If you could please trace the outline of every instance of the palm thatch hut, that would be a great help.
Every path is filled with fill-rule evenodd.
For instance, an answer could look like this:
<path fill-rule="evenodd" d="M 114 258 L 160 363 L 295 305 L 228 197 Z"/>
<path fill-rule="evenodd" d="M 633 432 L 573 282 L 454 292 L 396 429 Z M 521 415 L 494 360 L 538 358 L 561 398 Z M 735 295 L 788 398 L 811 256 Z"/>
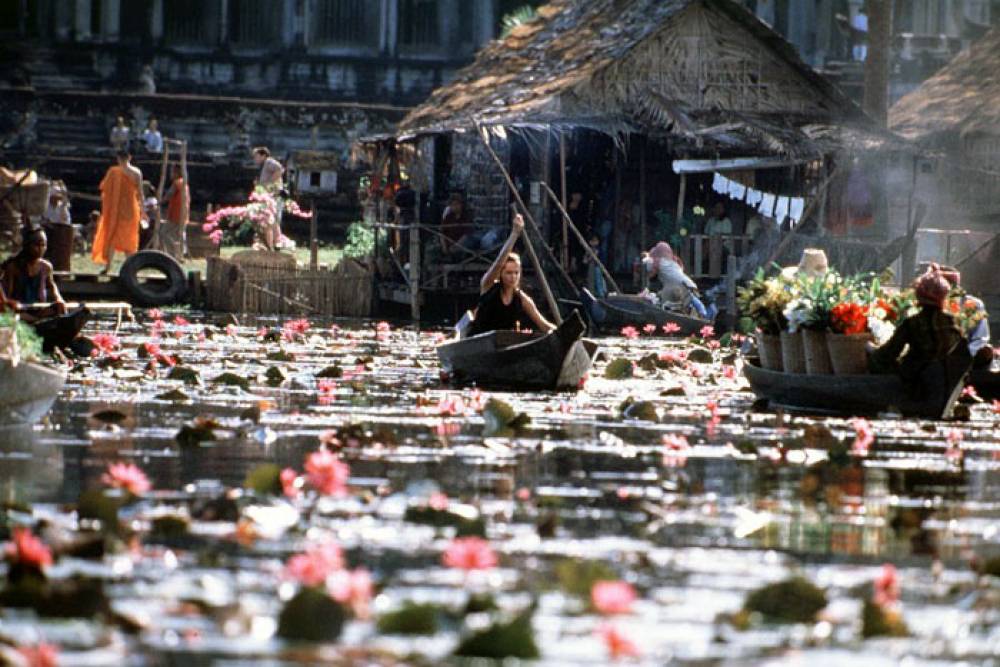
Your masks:
<path fill-rule="evenodd" d="M 797 198 L 803 209 L 798 222 L 838 231 L 855 229 L 838 196 L 825 197 L 830 187 L 845 185 L 856 157 L 900 147 L 898 141 L 877 126 L 835 86 L 803 62 L 789 43 L 734 0 L 556 0 L 538 9 L 537 18 L 482 49 L 473 62 L 401 121 L 393 137 L 373 137 L 368 145 L 379 148 L 373 190 L 402 169 L 426 199 L 420 217 L 440 221 L 441 204 L 456 190 L 462 193 L 480 225 L 504 228 L 509 218 L 511 197 L 503 175 L 484 147 L 486 136 L 554 247 L 571 240 L 565 254 L 571 272 L 578 253 L 544 184 L 548 184 L 588 236 L 595 235 L 612 270 L 628 275 L 638 250 L 662 239 L 679 243 L 696 276 L 719 279 L 727 265 L 716 254 L 747 251 L 754 231 L 773 227 L 777 237 L 779 217 L 786 232 L 794 224 L 772 208 L 763 216 L 746 200 L 751 190 L 787 201 Z M 709 244 L 703 233 L 704 213 L 723 201 L 734 238 Z M 861 228 L 876 236 L 885 236 L 869 212 Z M 736 185 L 733 193 L 719 191 L 720 175 Z"/>
<path fill-rule="evenodd" d="M 917 144 L 928 158 L 921 161 L 912 176 L 918 202 L 927 207 L 929 228 L 921 231 L 917 260 L 935 260 L 957 265 L 962 269 L 971 288 L 997 292 L 995 270 L 1000 258 L 1000 78 L 1000 28 L 994 28 L 914 91 L 902 98 L 889 111 L 889 123 L 892 130 Z"/>

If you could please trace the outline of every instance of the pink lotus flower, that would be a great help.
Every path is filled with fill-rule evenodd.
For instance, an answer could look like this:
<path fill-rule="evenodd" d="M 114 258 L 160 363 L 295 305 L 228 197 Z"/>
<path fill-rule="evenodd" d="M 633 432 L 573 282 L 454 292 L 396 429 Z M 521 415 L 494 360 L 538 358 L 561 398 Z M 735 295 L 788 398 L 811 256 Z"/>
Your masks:
<path fill-rule="evenodd" d="M 898 602 L 900 595 L 900 585 L 896 568 L 891 564 L 887 563 L 883 565 L 882 572 L 875 580 L 873 584 L 873 602 L 880 607 L 885 607 L 893 605 Z"/>
<path fill-rule="evenodd" d="M 946 447 L 945 455 L 949 460 L 955 463 L 960 463 L 964 457 L 964 453 L 962 447 L 963 436 L 961 431 L 957 429 L 951 429 L 946 435 L 947 449 Z"/>
<path fill-rule="evenodd" d="M 658 357 L 659 361 L 672 366 L 683 364 L 686 360 L 687 355 L 684 351 L 673 349 L 667 349 L 659 354 Z"/>
<path fill-rule="evenodd" d="M 606 615 L 625 614 L 631 612 L 631 607 L 637 596 L 633 586 L 623 581 L 596 581 L 593 585 L 591 591 L 591 600 L 593 608 L 600 613 Z"/>
<path fill-rule="evenodd" d="M 101 482 L 110 487 L 124 490 L 134 496 L 140 496 L 147 492 L 151 489 L 151 484 L 145 473 L 138 467 L 130 463 L 115 463 L 109 465 L 106 471 L 101 478 Z"/>
<path fill-rule="evenodd" d="M 707 437 L 714 437 L 720 422 L 719 410 L 717 402 L 713 401 L 707 401 L 706 406 L 709 412 L 709 417 L 706 421 L 705 425 Z"/>
<path fill-rule="evenodd" d="M 734 366 L 728 365 L 724 366 L 722 371 L 723 377 L 730 380 L 734 380 L 736 377 L 736 370 Z"/>
<path fill-rule="evenodd" d="M 604 642 L 610 658 L 614 661 L 624 658 L 638 658 L 641 654 L 636 644 L 629 639 L 614 626 L 610 624 L 604 624 L 596 631 Z"/>
<path fill-rule="evenodd" d="M 628 339 L 634 339 L 638 337 L 639 333 L 637 329 L 633 326 L 624 326 L 620 332 L 622 336 Z"/>
<path fill-rule="evenodd" d="M 466 402 L 467 409 L 477 413 L 482 412 L 485 408 L 486 398 L 480 390 L 477 388 L 472 390 Z"/>
<path fill-rule="evenodd" d="M 104 333 L 99 333 L 94 335 L 91 339 L 96 349 L 105 354 L 110 353 L 116 350 L 120 347 L 120 340 L 116 335 Z"/>
<path fill-rule="evenodd" d="M 17 647 L 17 651 L 25 661 L 27 667 L 57 667 L 58 663 L 58 649 L 53 645 L 45 643 L 39 643 L 33 646 L 21 646 Z"/>
<path fill-rule="evenodd" d="M 237 330 L 235 326 L 230 324 L 225 327 L 225 332 L 227 336 L 232 337 L 237 336 Z"/>
<path fill-rule="evenodd" d="M 370 573 L 361 567 L 352 571 L 340 570 L 334 572 L 327 582 L 327 589 L 331 597 L 340 603 L 350 607 L 355 617 L 360 618 L 367 618 L 369 614 L 369 607 L 373 592 L 373 587 Z"/>
<path fill-rule="evenodd" d="M 302 340 L 310 328 L 309 321 L 305 319 L 289 320 L 283 324 L 282 331 L 282 339 L 288 341 Z"/>
<path fill-rule="evenodd" d="M 335 399 L 338 385 L 336 381 L 328 378 L 320 378 L 317 383 L 317 387 L 319 395 L 319 400 L 320 404 L 327 404 L 331 402 Z"/>
<path fill-rule="evenodd" d="M 191 323 L 187 319 L 180 315 L 176 315 L 173 321 L 173 324 L 180 327 L 187 326 Z"/>
<path fill-rule="evenodd" d="M 285 468 L 279 473 L 279 478 L 282 488 L 283 495 L 289 498 L 297 498 L 300 494 L 301 481 L 296 471 L 290 468 Z"/>
<path fill-rule="evenodd" d="M 875 439 L 873 430 L 870 423 L 865 418 L 856 418 L 851 421 L 852 426 L 855 430 L 856 436 L 852 445 L 851 452 L 855 455 L 861 457 L 868 456 L 869 450 Z"/>
<path fill-rule="evenodd" d="M 963 388 L 961 393 L 961 397 L 966 398 L 970 398 L 977 401 L 982 400 L 980 396 L 977 393 L 973 385 L 968 385 Z"/>
<path fill-rule="evenodd" d="M 664 334 L 668 335 L 680 332 L 681 328 L 679 325 L 673 322 L 668 322 L 662 326 L 662 330 Z"/>
<path fill-rule="evenodd" d="M 428 506 L 437 511 L 444 511 L 448 509 L 449 505 L 449 498 L 444 492 L 435 492 L 430 495 L 428 499 Z"/>
<path fill-rule="evenodd" d="M 339 545 L 332 541 L 307 547 L 304 553 L 292 556 L 285 565 L 285 576 L 307 586 L 318 586 L 324 584 L 330 575 L 337 571 L 342 570 L 344 565 L 342 551 Z"/>
<path fill-rule="evenodd" d="M 643 328 L 643 332 L 648 335 L 651 335 L 656 332 L 657 328 L 656 325 L 649 323 L 651 324 L 646 324 Z"/>
<path fill-rule="evenodd" d="M 11 542 L 5 545 L 4 554 L 7 561 L 13 564 L 15 563 L 36 568 L 40 570 L 51 565 L 53 561 L 50 549 L 27 528 L 18 527 L 13 529 Z"/>
<path fill-rule="evenodd" d="M 522 487 L 517 490 L 516 495 L 517 499 L 523 502 L 530 500 L 532 496 L 531 490 L 525 487 Z"/>
<path fill-rule="evenodd" d="M 662 435 L 662 442 L 665 448 L 663 456 L 663 464 L 668 467 L 683 467 L 686 463 L 691 448 L 686 437 L 669 434 Z"/>
<path fill-rule="evenodd" d="M 451 416 L 463 416 L 469 411 L 463 398 L 457 395 L 446 395 L 440 399 L 436 408 L 436 413 L 440 415 Z"/>
<path fill-rule="evenodd" d="M 713 325 L 705 325 L 700 329 L 699 333 L 701 338 L 706 339 L 714 337 L 715 333 Z"/>
<path fill-rule="evenodd" d="M 445 566 L 469 571 L 474 570 L 486 570 L 495 567 L 498 559 L 487 541 L 481 538 L 473 537 L 454 538 L 443 554 L 442 561 Z"/>
<path fill-rule="evenodd" d="M 152 308 L 147 311 L 147 316 L 152 319 L 159 320 L 163 318 L 163 313 L 160 309 L 156 308 Z"/>
<path fill-rule="evenodd" d="M 449 437 L 457 435 L 461 432 L 461 424 L 457 422 L 442 419 L 434 422 L 434 431 L 437 436 L 442 437 Z"/>
<path fill-rule="evenodd" d="M 347 494 L 347 482 L 350 472 L 349 466 L 340 460 L 337 455 L 325 449 L 321 449 L 308 455 L 305 462 L 305 472 L 310 485 L 320 493 L 326 495 L 343 496 Z"/>

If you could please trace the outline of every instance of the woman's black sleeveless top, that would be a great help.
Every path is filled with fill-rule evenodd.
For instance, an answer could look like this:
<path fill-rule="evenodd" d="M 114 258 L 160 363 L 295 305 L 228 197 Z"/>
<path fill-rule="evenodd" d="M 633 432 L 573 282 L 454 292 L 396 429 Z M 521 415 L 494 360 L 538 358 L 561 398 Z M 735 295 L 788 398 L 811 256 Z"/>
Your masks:
<path fill-rule="evenodd" d="M 530 328 L 532 323 L 523 308 L 520 289 L 514 291 L 510 304 L 504 304 L 501 298 L 501 286 L 497 281 L 480 299 L 471 331 L 471 335 L 497 330 L 514 330 L 518 328 Z"/>

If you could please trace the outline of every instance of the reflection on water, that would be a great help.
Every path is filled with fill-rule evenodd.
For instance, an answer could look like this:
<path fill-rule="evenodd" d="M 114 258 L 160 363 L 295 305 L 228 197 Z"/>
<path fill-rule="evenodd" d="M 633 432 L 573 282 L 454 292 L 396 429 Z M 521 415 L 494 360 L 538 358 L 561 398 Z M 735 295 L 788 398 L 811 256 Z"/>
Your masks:
<path fill-rule="evenodd" d="M 848 563 L 875 566 L 886 560 L 927 565 L 935 558 L 957 566 L 997 544 L 999 485 L 994 417 L 977 408 L 964 440 L 965 456 L 961 466 L 944 455 L 945 425 L 875 421 L 877 441 L 869 457 L 834 461 L 827 444 L 851 441 L 849 422 L 754 413 L 745 383 L 724 373 L 720 364 L 648 372 L 626 381 L 600 378 L 605 362 L 621 355 L 635 360 L 671 345 L 661 339 L 605 340 L 605 357 L 581 394 L 495 394 L 532 418 L 529 426 L 514 437 L 483 437 L 483 417 L 440 414 L 433 408 L 442 395 L 471 394 L 439 385 L 432 333 L 401 330 L 376 332 L 372 326 L 343 327 L 332 333 L 315 325 L 312 339 L 262 345 L 253 326 L 201 339 L 204 324 L 170 328 L 161 340 L 162 349 L 201 374 L 200 386 L 137 373 L 147 365 L 133 353 L 151 334 L 141 326 L 122 332 L 123 362 L 105 369 L 90 365 L 71 374 L 66 390 L 42 427 L 0 433 L 0 490 L 8 503 L 72 503 L 87 489 L 96 488 L 109 462 L 137 462 L 158 489 L 239 487 L 251 469 L 265 462 L 298 469 L 325 429 L 340 429 L 355 486 L 382 497 L 429 480 L 450 497 L 477 503 L 492 520 L 491 534 L 511 540 L 519 559 L 564 551 L 621 559 L 628 550 L 645 553 L 645 565 L 633 573 L 663 599 L 641 616 L 653 633 L 682 595 L 695 596 L 720 613 L 739 606 L 742 597 L 690 578 L 699 567 L 746 573 L 737 590 L 774 577 L 757 561 L 772 549 L 824 570 Z M 342 536 L 355 535 L 363 562 L 382 564 L 381 576 L 391 585 L 413 562 L 425 540 L 363 514 L 338 524 Z M 183 447 L 175 437 L 181 427 L 207 415 L 216 421 L 215 439 Z M 618 407 L 627 396 L 653 402 L 661 423 L 621 421 Z M 551 654 L 571 662 L 580 657 L 561 624 Z M 715 655 L 712 617 L 694 624 L 705 637 L 698 660 Z M 224 371 L 249 380 L 249 390 L 212 383 Z M 664 436 L 684 435 L 691 447 L 665 455 Z M 805 426 L 828 425 L 823 447 L 804 437 Z M 720 421 L 710 429 L 706 426 L 708 400 L 719 402 Z M 173 402 L 154 397 L 179 388 L 190 400 Z M 321 385 L 314 375 L 336 365 L 336 377 Z M 522 489 L 538 502 L 529 512 L 520 506 Z M 680 643 L 660 656 L 683 650 L 684 636 L 657 640 Z M 526 540 L 544 527 L 555 541 Z M 273 377 L 283 378 L 278 387 L 267 385 L 269 368 Z M 560 616 L 556 609 L 538 623 Z"/>

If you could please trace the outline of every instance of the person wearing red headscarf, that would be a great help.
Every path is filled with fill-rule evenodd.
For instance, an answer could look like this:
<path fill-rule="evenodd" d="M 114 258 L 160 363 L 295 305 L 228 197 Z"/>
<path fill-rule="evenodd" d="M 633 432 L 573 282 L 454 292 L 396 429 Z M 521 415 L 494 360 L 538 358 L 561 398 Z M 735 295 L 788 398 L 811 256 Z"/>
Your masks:
<path fill-rule="evenodd" d="M 980 319 L 965 332 L 968 342 L 969 351 L 974 360 L 974 367 L 981 368 L 989 367 L 993 360 L 995 352 L 990 343 L 990 332 L 988 318 L 984 303 L 979 299 L 961 290 L 961 274 L 956 268 L 932 263 L 929 270 L 939 272 L 950 284 L 952 290 L 958 289 L 960 295 L 955 302 L 960 309 L 971 309 L 981 315 Z"/>
<path fill-rule="evenodd" d="M 899 324 L 890 340 L 872 351 L 869 361 L 872 371 L 885 373 L 896 372 L 906 380 L 915 380 L 930 362 L 948 357 L 964 339 L 958 323 L 954 317 L 944 309 L 946 300 L 951 287 L 940 271 L 931 270 L 917 278 L 913 285 L 920 308 L 919 312 L 905 319 Z"/>

